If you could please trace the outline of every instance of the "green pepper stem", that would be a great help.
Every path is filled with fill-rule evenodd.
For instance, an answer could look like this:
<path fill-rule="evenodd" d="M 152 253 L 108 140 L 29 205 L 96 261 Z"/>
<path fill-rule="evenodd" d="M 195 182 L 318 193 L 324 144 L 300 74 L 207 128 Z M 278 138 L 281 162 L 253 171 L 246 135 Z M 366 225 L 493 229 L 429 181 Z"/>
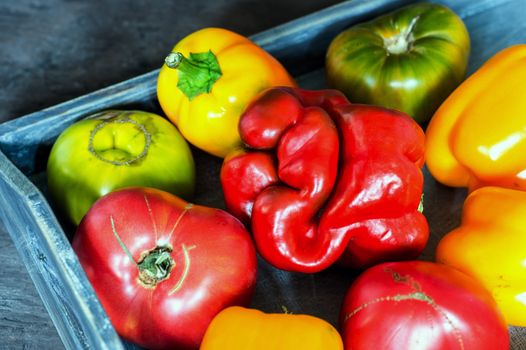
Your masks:
<path fill-rule="evenodd" d="M 190 53 L 188 57 L 179 52 L 171 52 L 165 59 L 165 63 L 167 67 L 178 71 L 178 81 L 177 86 L 190 100 L 199 95 L 205 93 L 210 93 L 214 84 L 222 75 L 221 69 L 215 55 L 210 50 L 206 52 Z"/>
<path fill-rule="evenodd" d="M 420 213 L 423 213 L 424 207 L 424 193 L 422 193 L 420 200 L 419 205 L 417 209 Z"/>
<path fill-rule="evenodd" d="M 172 69 L 176 69 L 180 72 L 186 74 L 191 77 L 199 77 L 205 74 L 208 74 L 209 69 L 200 65 L 192 62 L 192 60 L 187 59 L 182 53 L 178 52 L 172 52 L 165 58 L 165 62 L 168 67 Z"/>
<path fill-rule="evenodd" d="M 165 59 L 165 63 L 168 67 L 173 69 L 177 69 L 180 64 L 185 58 L 180 52 L 171 52 Z"/>

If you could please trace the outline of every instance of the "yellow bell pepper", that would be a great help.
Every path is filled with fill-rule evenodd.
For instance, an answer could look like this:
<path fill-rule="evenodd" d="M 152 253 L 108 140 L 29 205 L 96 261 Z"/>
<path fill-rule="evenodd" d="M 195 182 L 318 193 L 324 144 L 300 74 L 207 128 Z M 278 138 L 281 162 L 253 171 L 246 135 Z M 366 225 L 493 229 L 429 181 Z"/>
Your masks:
<path fill-rule="evenodd" d="M 526 327 L 526 192 L 498 187 L 484 187 L 472 192 L 466 199 L 463 209 L 461 226 L 449 233 L 439 242 L 436 253 L 436 261 L 449 265 L 479 280 L 490 291 L 509 324 Z"/>
<path fill-rule="evenodd" d="M 443 103 L 432 118 L 426 132 L 426 163 L 431 174 L 440 182 L 448 186 L 467 187 L 471 190 L 488 185 L 526 190 L 526 45 L 516 45 L 503 50 L 490 59 L 455 90 Z"/>
<path fill-rule="evenodd" d="M 295 82 L 279 62 L 268 53 L 245 37 L 230 31 L 218 28 L 205 28 L 189 35 L 176 44 L 159 73 L 157 87 L 158 100 L 164 112 L 189 142 L 201 149 L 216 156 L 223 157 L 230 151 L 241 144 L 238 129 L 239 117 L 253 97 L 263 90 L 273 86 L 295 86 Z"/>
<path fill-rule="evenodd" d="M 243 350 L 247 349 L 254 350 L 343 350 L 343 343 L 340 335 L 334 327 L 322 319 L 307 315 L 283 314 L 266 314 L 257 310 L 234 306 L 224 309 L 213 319 L 206 332 L 199 350 Z"/>

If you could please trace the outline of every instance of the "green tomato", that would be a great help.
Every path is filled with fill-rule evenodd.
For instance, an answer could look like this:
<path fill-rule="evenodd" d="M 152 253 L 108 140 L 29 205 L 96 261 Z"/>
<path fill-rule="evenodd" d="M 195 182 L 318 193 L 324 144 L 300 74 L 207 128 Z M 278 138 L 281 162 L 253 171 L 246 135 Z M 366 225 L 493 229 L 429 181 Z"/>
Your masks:
<path fill-rule="evenodd" d="M 187 199 L 193 195 L 195 184 L 195 166 L 190 148 L 175 126 L 160 116 L 142 111 L 104 111 L 73 124 L 63 131 L 53 146 L 47 164 L 48 187 L 52 197 L 58 208 L 77 226 L 85 214 L 95 201 L 109 192 L 126 187 L 135 186 L 152 187 L 167 191 Z"/>
<path fill-rule="evenodd" d="M 326 61 L 327 80 L 330 86 L 340 90 L 354 103 L 372 104 L 403 111 L 421 123 L 427 121 L 442 102 L 464 79 L 469 56 L 470 46 L 469 34 L 463 22 L 456 14 L 446 7 L 429 3 L 422 3 L 408 6 L 365 23 L 354 26 L 341 33 L 332 41 L 327 52 Z"/>

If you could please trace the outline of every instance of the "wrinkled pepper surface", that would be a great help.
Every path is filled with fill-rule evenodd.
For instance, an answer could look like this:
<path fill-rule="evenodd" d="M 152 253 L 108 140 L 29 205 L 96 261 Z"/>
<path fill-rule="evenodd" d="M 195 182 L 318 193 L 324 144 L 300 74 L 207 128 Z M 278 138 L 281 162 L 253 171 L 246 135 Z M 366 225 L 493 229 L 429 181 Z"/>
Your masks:
<path fill-rule="evenodd" d="M 363 268 L 383 261 L 416 258 L 422 251 L 428 239 L 428 227 L 426 219 L 418 209 L 422 193 L 423 179 L 421 169 L 424 159 L 424 133 L 415 121 L 403 113 L 374 106 L 350 104 L 343 94 L 335 90 L 312 91 L 289 88 L 273 88 L 265 91 L 247 109 L 241 118 L 239 128 L 241 137 L 249 149 L 235 151 L 225 159 L 221 171 L 221 180 L 227 209 L 250 226 L 259 252 L 268 262 L 281 269 L 302 272 L 316 272 L 326 268 L 338 260 L 345 265 L 355 268 Z"/>
<path fill-rule="evenodd" d="M 292 349 L 313 350 L 343 350 L 343 344 L 340 334 L 331 324 L 319 318 L 313 316 L 296 314 L 267 314 L 255 309 L 249 309 L 235 306 L 224 309 L 213 319 L 204 336 L 200 350 L 243 350 L 247 349 L 256 350 L 288 350 Z"/>
<path fill-rule="evenodd" d="M 490 291 L 509 324 L 526 328 L 526 193 L 522 191 L 495 187 L 484 187 L 472 192 L 465 201 L 462 214 L 461 226 L 446 235 L 439 243 L 436 253 L 436 261 L 452 266 L 477 279 Z"/>
<path fill-rule="evenodd" d="M 241 144 L 237 126 L 241 114 L 251 100 L 261 91 L 272 86 L 295 86 L 295 82 L 281 64 L 273 57 L 246 37 L 222 28 L 205 28 L 192 33 L 177 43 L 161 68 L 158 79 L 157 90 L 158 99 L 163 110 L 169 119 L 176 124 L 179 130 L 186 139 L 195 146 L 218 157 L 223 157 L 234 148 Z"/>
<path fill-rule="evenodd" d="M 471 190 L 484 186 L 494 186 L 526 190 L 526 94 L 526 45 L 517 45 L 503 50 L 490 59 L 454 91 L 440 107 L 432 119 L 426 131 L 426 163 L 432 175 L 440 182 L 448 186 L 467 187 Z"/>

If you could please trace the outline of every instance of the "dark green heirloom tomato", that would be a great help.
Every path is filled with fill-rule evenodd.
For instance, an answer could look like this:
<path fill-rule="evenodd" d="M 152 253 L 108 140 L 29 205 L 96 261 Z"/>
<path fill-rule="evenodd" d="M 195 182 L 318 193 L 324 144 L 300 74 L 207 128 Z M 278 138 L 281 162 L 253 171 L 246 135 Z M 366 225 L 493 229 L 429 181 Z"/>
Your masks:
<path fill-rule="evenodd" d="M 104 111 L 73 124 L 63 131 L 54 144 L 49 157 L 47 167 L 48 184 L 51 196 L 58 207 L 77 226 L 84 215 L 95 201 L 102 196 L 117 189 L 132 186 L 152 187 L 167 191 L 187 199 L 193 195 L 195 184 L 195 167 L 191 151 L 187 143 L 173 124 L 155 114 L 139 111 Z"/>
<path fill-rule="evenodd" d="M 446 7 L 428 3 L 421 3 L 405 7 L 365 23 L 354 26 L 339 34 L 330 44 L 326 58 L 326 72 L 329 85 L 344 92 L 351 102 L 372 104 L 403 111 L 419 122 L 426 122 L 441 103 L 460 83 L 464 79 L 470 50 L 470 41 L 468 32 L 463 22 L 456 14 Z"/>

